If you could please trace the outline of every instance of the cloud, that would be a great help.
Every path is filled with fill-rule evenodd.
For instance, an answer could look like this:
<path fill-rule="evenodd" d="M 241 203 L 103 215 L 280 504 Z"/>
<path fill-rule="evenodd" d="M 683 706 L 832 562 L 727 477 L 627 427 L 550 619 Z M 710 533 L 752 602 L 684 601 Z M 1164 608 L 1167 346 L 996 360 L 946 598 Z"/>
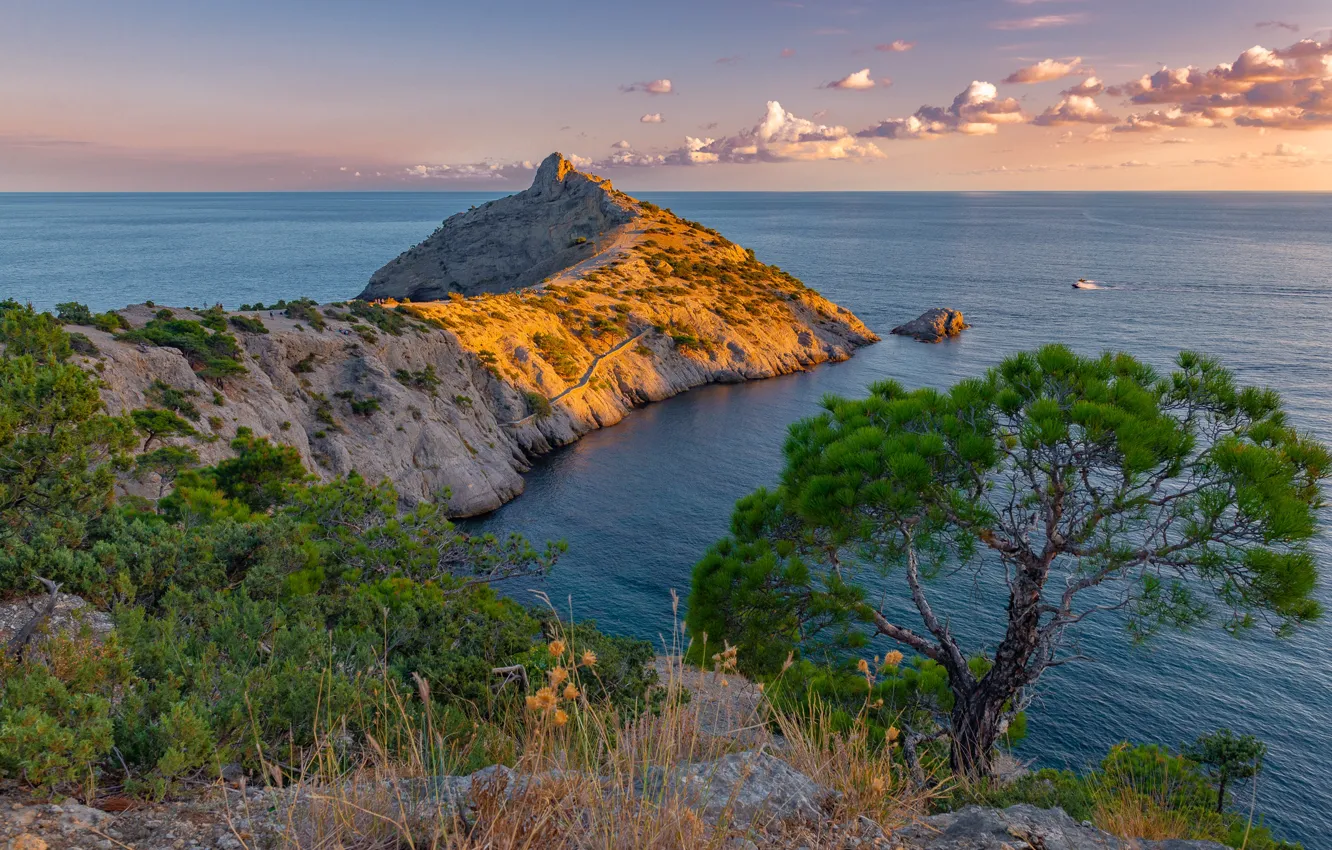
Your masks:
<path fill-rule="evenodd" d="M 872 143 L 859 139 L 844 126 L 824 125 L 789 113 L 776 101 L 769 101 L 764 115 L 758 123 L 733 135 L 719 138 L 686 136 L 684 144 L 677 149 L 655 153 L 617 151 L 598 165 L 605 167 L 691 166 L 724 163 L 736 164 L 881 159 L 885 155 Z"/>
<path fill-rule="evenodd" d="M 664 120 L 661 113 L 651 113 L 642 115 L 639 119 L 641 123 L 663 123 Z"/>
<path fill-rule="evenodd" d="M 1059 126 L 1078 123 L 1109 124 L 1117 122 L 1118 118 L 1104 111 L 1092 97 L 1080 95 L 1066 95 L 1054 106 L 1048 108 L 1034 119 L 1032 123 L 1043 126 Z"/>
<path fill-rule="evenodd" d="M 742 55 L 731 55 L 733 56 L 722 57 L 715 60 L 715 64 L 727 65 L 731 64 L 735 64 L 743 61 L 745 57 Z"/>
<path fill-rule="evenodd" d="M 633 147 L 630 142 L 626 140 L 619 140 L 611 145 L 612 148 L 623 150 L 627 150 Z"/>
<path fill-rule="evenodd" d="M 1080 23 L 1085 19 L 1085 15 L 1078 13 L 1074 14 L 1045 15 L 1026 18 L 995 21 L 990 24 L 990 28 L 1003 31 L 1018 31 L 1058 27 Z"/>
<path fill-rule="evenodd" d="M 1298 24 L 1276 20 L 1268 20 L 1256 23 L 1255 28 L 1263 29 L 1264 28 L 1278 28 L 1285 29 L 1291 32 L 1298 32 L 1300 28 Z"/>
<path fill-rule="evenodd" d="M 986 135 L 996 133 L 1000 124 L 1024 123 L 1026 119 L 1018 102 L 1012 98 L 998 99 L 995 84 L 974 80 L 948 107 L 922 106 L 912 116 L 884 120 L 858 133 L 858 137 L 900 139 L 930 138 L 952 133 L 971 135 Z"/>
<path fill-rule="evenodd" d="M 875 81 L 870 77 L 870 68 L 864 68 L 837 80 L 824 84 L 821 88 L 862 91 L 875 87 Z"/>
<path fill-rule="evenodd" d="M 1002 81 L 1007 84 L 1031 84 L 1058 80 L 1076 73 L 1081 62 L 1081 57 L 1075 57 L 1069 60 L 1044 59 L 1032 65 L 1021 68 L 1011 74 Z"/>
<path fill-rule="evenodd" d="M 1113 128 L 1114 132 L 1153 132 L 1175 128 L 1205 128 L 1222 126 L 1219 122 L 1202 114 L 1185 112 L 1179 107 L 1162 110 L 1153 110 L 1143 113 L 1130 114 L 1125 122 Z"/>
<path fill-rule="evenodd" d="M 908 52 L 916 46 L 916 42 L 898 39 L 891 42 L 876 45 L 874 50 L 882 52 Z"/>
<path fill-rule="evenodd" d="M 1307 158 L 1311 152 L 1309 148 L 1305 146 L 1285 143 L 1279 143 L 1274 150 L 1263 155 L 1267 156 L 1297 158 Z"/>
<path fill-rule="evenodd" d="M 1332 160 L 1318 158 L 1313 151 L 1303 146 L 1283 143 L 1277 145 L 1273 150 L 1260 153 L 1249 151 L 1218 158 L 1201 158 L 1179 164 L 1183 165 L 1232 167 L 1243 165 L 1248 167 L 1269 168 L 1304 167 L 1320 164 L 1332 163 Z"/>
<path fill-rule="evenodd" d="M 796 50 L 793 48 L 785 48 L 781 50 L 780 55 L 781 58 L 788 58 L 796 56 Z"/>
<path fill-rule="evenodd" d="M 1069 88 L 1062 91 L 1060 95 L 1069 96 L 1076 95 L 1080 96 L 1091 97 L 1097 96 L 1105 91 L 1105 87 L 1102 81 L 1096 76 L 1088 76 L 1077 84 Z"/>
<path fill-rule="evenodd" d="M 619 89 L 623 92 L 644 92 L 651 95 L 661 95 L 673 93 L 673 85 L 671 80 L 663 78 L 644 82 L 637 82 L 627 85 L 622 85 Z"/>
<path fill-rule="evenodd" d="M 1138 104 L 1170 104 L 1186 113 L 1205 117 L 1214 127 L 1231 118 L 1240 126 L 1298 129 L 1322 128 L 1332 124 L 1332 44 L 1306 39 L 1276 51 L 1259 45 L 1246 49 L 1234 62 L 1221 64 L 1207 70 L 1191 66 L 1180 68 L 1163 67 L 1159 71 L 1106 90 L 1112 95 L 1123 96 Z"/>
<path fill-rule="evenodd" d="M 402 176 L 409 180 L 470 181 L 501 181 L 513 179 L 530 179 L 526 173 L 534 170 L 534 165 L 529 161 L 515 162 L 504 162 L 485 160 L 480 162 L 452 164 L 417 164 L 403 169 Z M 570 159 L 577 164 L 580 159 L 585 163 L 590 161 L 574 156 Z"/>
<path fill-rule="evenodd" d="M 768 101 L 765 114 L 758 124 L 733 136 L 717 140 L 689 140 L 687 147 L 697 154 L 717 156 L 715 161 L 736 162 L 776 162 L 869 159 L 883 158 L 883 154 L 874 144 L 858 139 L 843 126 L 819 124 L 788 112 L 776 101 Z"/>

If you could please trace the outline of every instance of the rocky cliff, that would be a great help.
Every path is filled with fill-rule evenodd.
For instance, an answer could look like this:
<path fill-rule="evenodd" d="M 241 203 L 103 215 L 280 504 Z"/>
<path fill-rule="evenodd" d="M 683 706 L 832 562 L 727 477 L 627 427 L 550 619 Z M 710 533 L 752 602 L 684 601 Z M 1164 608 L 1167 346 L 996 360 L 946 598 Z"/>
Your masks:
<path fill-rule="evenodd" d="M 442 298 L 456 292 L 467 295 L 508 291 L 528 286 L 587 262 L 615 243 L 639 214 L 635 202 L 599 177 L 577 171 L 569 161 L 556 152 L 540 165 L 531 188 L 450 217 L 428 238 L 397 257 L 375 273 L 360 299 L 407 298 L 418 301 Z"/>
<path fill-rule="evenodd" d="M 190 439 L 206 463 L 230 455 L 229 442 L 240 427 L 297 448 L 311 471 L 326 478 L 356 470 L 371 479 L 390 478 L 407 501 L 436 498 L 449 489 L 451 511 L 463 516 L 486 512 L 519 494 L 531 459 L 596 428 L 616 423 L 633 408 L 706 383 L 771 377 L 846 358 L 876 337 L 853 315 L 709 229 L 615 191 L 606 181 L 576 171 L 555 154 L 542 165 L 531 189 L 453 218 L 436 235 L 375 276 L 366 294 L 387 299 L 374 306 L 363 301 L 211 315 L 139 305 L 117 312 L 133 329 L 157 329 L 157 342 L 80 326 L 94 349 L 82 362 L 101 375 L 112 412 L 162 405 L 168 390 L 190 401 L 199 435 Z M 235 359 L 244 370 L 221 378 L 198 357 L 170 345 L 171 323 L 203 319 L 235 338 Z M 451 291 L 443 301 L 421 300 Z M 441 259 L 425 262 L 421 249 Z"/>

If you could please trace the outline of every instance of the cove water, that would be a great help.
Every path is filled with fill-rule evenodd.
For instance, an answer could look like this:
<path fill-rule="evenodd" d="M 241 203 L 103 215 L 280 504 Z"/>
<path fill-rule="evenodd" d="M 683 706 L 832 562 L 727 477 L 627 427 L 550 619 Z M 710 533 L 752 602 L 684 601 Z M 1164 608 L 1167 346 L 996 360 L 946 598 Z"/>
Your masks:
<path fill-rule="evenodd" d="M 657 640 L 671 631 L 670 590 L 687 597 L 692 564 L 727 528 L 732 503 L 755 487 L 774 483 L 781 467 L 781 444 L 788 424 L 816 412 L 823 394 L 859 395 L 869 382 L 890 376 L 909 386 L 947 386 L 1017 351 L 1058 340 L 1086 353 L 1124 349 L 1162 368 L 1183 348 L 1220 356 L 1244 381 L 1278 388 L 1298 426 L 1332 443 L 1332 199 L 1325 195 L 1237 194 L 1108 194 L 654 193 L 644 197 L 716 229 L 855 312 L 885 339 L 844 363 L 769 381 L 703 388 L 646 408 L 547 457 L 527 476 L 527 493 L 471 527 L 569 541 L 569 551 L 549 580 L 528 584 L 610 630 Z M 444 218 L 494 195 L 431 194 L 0 195 L 0 294 L 46 308 L 73 299 L 100 310 L 149 299 L 168 305 L 238 304 L 307 295 L 326 302 L 354 296 L 377 267 L 426 235 Z M 1017 754 L 1040 765 L 1084 767 L 1120 739 L 1176 745 L 1221 725 L 1258 735 L 1270 744 L 1257 802 L 1278 834 L 1312 848 L 1332 846 L 1332 618 L 1304 629 L 1289 641 L 1254 635 L 1236 641 L 1214 627 L 1166 635 L 1145 648 L 1132 647 L 1112 614 L 1081 629 L 1081 650 L 1096 660 L 1051 671 L 1030 713 L 1030 733 Z M 932 599 L 967 639 L 984 640 L 1002 626 L 993 586 L 956 581 L 934 587 Z M 961 309 L 973 327 L 959 339 L 935 346 L 887 335 L 888 330 L 934 305 Z M 1323 576 L 1317 596 L 1332 610 L 1332 542 L 1326 534 L 1315 544 Z M 909 620 L 909 601 L 899 597 L 887 607 Z M 1094 291 L 1070 287 L 1080 276 L 1097 281 Z M 507 591 L 527 599 L 527 584 Z"/>

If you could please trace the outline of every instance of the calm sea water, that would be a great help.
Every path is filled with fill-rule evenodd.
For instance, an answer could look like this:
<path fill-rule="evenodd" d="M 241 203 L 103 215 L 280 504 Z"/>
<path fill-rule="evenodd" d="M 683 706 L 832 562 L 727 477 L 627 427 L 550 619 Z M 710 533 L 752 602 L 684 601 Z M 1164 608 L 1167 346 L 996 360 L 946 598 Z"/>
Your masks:
<path fill-rule="evenodd" d="M 1332 197 L 1314 195 L 1060 194 L 768 194 L 682 193 L 647 197 L 720 230 L 854 311 L 886 339 L 845 363 L 766 382 L 700 389 L 646 409 L 547 458 L 529 475 L 527 494 L 475 525 L 570 541 L 569 555 L 542 588 L 581 618 L 596 618 L 608 629 L 656 639 L 671 629 L 670 590 L 687 595 L 691 565 L 726 529 L 733 500 L 776 478 L 787 424 L 813 413 L 824 393 L 857 394 L 872 380 L 890 376 L 910 385 L 942 386 L 976 373 L 1011 352 L 1058 340 L 1087 352 L 1122 348 L 1164 367 L 1185 347 L 1221 356 L 1246 381 L 1279 388 L 1299 425 L 1332 443 Z M 46 306 L 77 299 L 100 310 L 150 298 L 168 304 L 239 303 L 300 295 L 336 301 L 357 293 L 373 270 L 453 213 L 493 196 L 451 194 L 128 195 L 0 195 L 0 294 Z M 1258 800 L 1279 832 L 1313 847 L 1332 846 L 1332 647 L 1332 623 L 1319 624 L 1284 642 L 1258 636 L 1236 640 L 1207 627 L 1134 649 L 1111 618 L 1084 628 L 1082 646 L 1097 661 L 1052 672 L 1031 714 L 1031 734 L 1019 754 L 1042 765 L 1083 766 L 1121 739 L 1176 744 L 1220 725 L 1261 735 L 1271 748 Z M 933 305 L 961 308 L 974 327 L 959 340 L 934 347 L 886 335 L 887 329 Z M 958 630 L 981 640 L 999 628 L 992 589 L 968 585 L 935 590 Z M 1332 550 L 1325 536 L 1317 545 L 1325 575 L 1319 596 L 1332 609 Z M 1070 282 L 1083 275 L 1101 282 L 1099 291 L 1073 291 Z"/>

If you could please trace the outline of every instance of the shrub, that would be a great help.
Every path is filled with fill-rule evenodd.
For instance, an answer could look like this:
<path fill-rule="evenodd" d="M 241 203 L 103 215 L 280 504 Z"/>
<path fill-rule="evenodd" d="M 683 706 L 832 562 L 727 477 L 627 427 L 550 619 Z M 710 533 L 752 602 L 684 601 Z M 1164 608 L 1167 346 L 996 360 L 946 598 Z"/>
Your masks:
<path fill-rule="evenodd" d="M 553 410 L 550 400 L 544 395 L 538 392 L 530 391 L 526 391 L 523 393 L 528 409 L 539 418 L 545 418 L 551 415 Z"/>
<path fill-rule="evenodd" d="M 258 334 L 267 334 L 270 332 L 260 319 L 242 315 L 234 315 L 229 318 L 231 325 L 244 332 Z"/>
<path fill-rule="evenodd" d="M 245 372 L 245 367 L 240 363 L 241 351 L 236 339 L 229 334 L 209 329 L 199 322 L 190 320 L 155 318 L 142 328 L 125 332 L 118 337 L 122 340 L 143 342 L 157 346 L 173 347 L 180 350 L 197 373 L 203 378 L 221 378 Z"/>
<path fill-rule="evenodd" d="M 399 369 L 395 371 L 394 376 L 402 384 L 427 393 L 432 396 L 436 395 L 441 382 L 432 364 L 427 364 L 422 370 L 412 371 L 405 369 Z"/>
<path fill-rule="evenodd" d="M 404 314 L 388 310 L 376 304 L 372 304 L 364 301 L 357 300 L 350 302 L 350 313 L 373 325 L 381 331 L 390 335 L 398 336 L 409 326 L 409 322 Z"/>
<path fill-rule="evenodd" d="M 100 349 L 84 334 L 75 332 L 69 335 L 70 345 L 73 352 L 84 356 L 95 357 L 100 356 Z"/>
<path fill-rule="evenodd" d="M 371 397 L 360 399 L 353 399 L 350 403 L 350 407 L 353 414 L 367 417 L 381 409 L 380 401 L 377 398 Z"/>
<path fill-rule="evenodd" d="M 325 319 L 317 310 L 318 304 L 313 299 L 302 298 L 291 302 L 280 301 L 273 309 L 284 309 L 284 314 L 289 318 L 300 322 L 304 322 L 317 331 L 323 331 L 327 326 Z"/>

